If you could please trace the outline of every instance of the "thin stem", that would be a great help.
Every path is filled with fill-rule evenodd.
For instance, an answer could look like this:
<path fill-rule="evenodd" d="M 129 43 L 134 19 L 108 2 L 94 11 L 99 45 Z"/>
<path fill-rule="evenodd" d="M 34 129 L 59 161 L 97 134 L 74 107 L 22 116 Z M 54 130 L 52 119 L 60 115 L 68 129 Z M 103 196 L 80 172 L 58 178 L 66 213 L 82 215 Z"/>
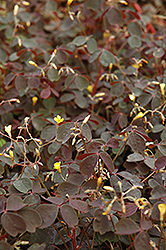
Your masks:
<path fill-rule="evenodd" d="M 41 179 L 39 175 L 37 175 L 37 177 L 39 180 L 41 184 L 46 190 L 48 196 L 51 197 L 51 195 L 47 188 Z"/>
<path fill-rule="evenodd" d="M 123 145 L 118 152 L 114 158 L 113 161 L 114 163 L 116 159 L 123 149 L 127 142 L 127 138 Z"/>
<path fill-rule="evenodd" d="M 66 249 L 67 250 L 69 250 L 69 248 L 68 248 L 64 239 L 62 235 L 59 230 L 53 222 L 54 229 L 55 228 L 63 242 Z"/>
<path fill-rule="evenodd" d="M 95 232 L 94 230 L 92 242 L 91 249 L 93 249 L 94 242 L 95 238 Z"/>

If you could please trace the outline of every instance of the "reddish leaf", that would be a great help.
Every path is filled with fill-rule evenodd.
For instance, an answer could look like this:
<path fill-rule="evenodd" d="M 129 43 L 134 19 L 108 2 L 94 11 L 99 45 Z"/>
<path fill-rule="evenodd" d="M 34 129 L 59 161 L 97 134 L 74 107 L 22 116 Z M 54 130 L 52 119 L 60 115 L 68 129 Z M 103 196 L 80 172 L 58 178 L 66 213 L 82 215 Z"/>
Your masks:
<path fill-rule="evenodd" d="M 36 209 L 36 210 L 40 215 L 43 221 L 42 226 L 41 224 L 40 228 L 46 228 L 52 225 L 54 222 L 58 214 L 58 207 L 56 205 L 50 204 L 40 204 Z"/>
<path fill-rule="evenodd" d="M 13 248 L 9 243 L 2 241 L 0 243 L 0 249 L 3 250 L 13 250 Z"/>
<path fill-rule="evenodd" d="M 86 158 L 87 156 L 94 155 L 94 153 L 87 153 L 85 154 L 80 154 L 77 158 L 77 160 L 82 160 Z"/>
<path fill-rule="evenodd" d="M 118 140 L 114 138 L 110 138 L 107 143 L 106 145 L 109 147 L 115 148 L 119 148 L 119 141 Z"/>
<path fill-rule="evenodd" d="M 11 73 L 10 73 L 5 77 L 4 82 L 5 87 L 7 87 L 12 81 L 15 77 L 15 74 Z"/>
<path fill-rule="evenodd" d="M 24 90 L 25 90 L 26 86 L 27 86 L 25 77 L 21 75 L 18 75 L 15 80 L 15 86 L 17 91 L 20 92 Z"/>
<path fill-rule="evenodd" d="M 78 223 L 78 219 L 77 214 L 74 209 L 75 208 L 73 208 L 69 205 L 68 204 L 64 204 L 60 209 L 62 216 L 65 221 L 69 226 L 69 227 L 74 228 Z"/>
<path fill-rule="evenodd" d="M 128 217 L 134 214 L 136 213 L 134 212 L 136 212 L 138 208 L 136 204 L 134 203 L 129 202 L 125 204 L 125 210 L 126 208 L 125 215 L 127 217 Z"/>
<path fill-rule="evenodd" d="M 90 209 L 87 203 L 87 202 L 79 200 L 76 200 L 70 199 L 69 204 L 74 208 L 79 211 L 86 213 L 89 212 Z"/>
<path fill-rule="evenodd" d="M 90 177 L 97 163 L 98 156 L 95 154 L 93 154 L 88 156 L 81 162 L 80 166 L 80 170 L 81 174 L 87 177 L 88 178 Z"/>
<path fill-rule="evenodd" d="M 12 195 L 8 197 L 7 201 L 6 210 L 12 211 L 16 211 L 24 207 L 25 205 L 22 200 L 20 196 L 16 195 Z"/>
<path fill-rule="evenodd" d="M 146 220 L 144 213 L 143 215 L 142 213 L 140 223 L 140 227 L 144 230 L 149 230 L 152 226 L 152 222 L 150 220 Z"/>
<path fill-rule="evenodd" d="M 162 156 L 156 160 L 155 164 L 156 170 L 158 170 L 166 166 L 166 156 Z"/>
<path fill-rule="evenodd" d="M 28 85 L 30 89 L 38 89 L 40 85 L 40 81 L 38 77 L 30 77 L 32 78 L 28 79 Z"/>
<path fill-rule="evenodd" d="M 134 131 L 135 132 L 139 134 L 141 136 L 147 141 L 152 141 L 152 139 L 148 137 L 145 131 L 142 127 L 137 127 L 139 128 L 135 128 Z"/>
<path fill-rule="evenodd" d="M 57 197 L 48 197 L 47 199 L 48 201 L 53 203 L 57 205 L 59 205 L 63 203 L 64 201 L 65 200 L 61 197 L 55 196 Z"/>
<path fill-rule="evenodd" d="M 128 138 L 128 142 L 127 142 L 134 152 L 143 152 L 145 148 L 145 141 L 141 136 L 140 137 L 137 133 L 133 132 L 129 134 Z"/>
<path fill-rule="evenodd" d="M 103 214 L 103 210 L 99 209 L 95 210 L 93 217 L 94 217 L 93 226 L 93 228 L 95 232 L 98 232 L 102 235 L 106 233 L 106 232 L 110 230 L 109 222 L 108 219 L 107 215 L 103 215 L 102 212 Z"/>
<path fill-rule="evenodd" d="M 93 153 L 97 153 L 101 148 L 103 145 L 104 144 L 96 140 L 91 141 L 89 144 L 87 144 L 88 151 Z"/>
<path fill-rule="evenodd" d="M 14 237 L 16 237 L 18 233 L 22 233 L 26 231 L 26 224 L 24 220 L 23 221 L 23 217 L 17 214 L 11 212 L 7 212 L 2 215 L 1 220 L 2 225 L 7 233 Z"/>
<path fill-rule="evenodd" d="M 156 185 L 152 190 L 151 192 L 151 196 L 150 199 L 155 200 L 155 199 L 159 199 L 163 197 L 166 197 L 166 188 L 160 185 Z"/>
<path fill-rule="evenodd" d="M 62 182 L 58 187 L 57 191 L 63 196 L 66 196 L 68 194 L 69 196 L 72 195 L 76 194 L 78 191 L 78 186 L 74 185 L 73 183 L 67 182 Z"/>
<path fill-rule="evenodd" d="M 40 94 L 40 97 L 44 99 L 46 99 L 50 97 L 51 93 L 51 91 L 49 87 L 47 88 L 42 90 Z"/>
<path fill-rule="evenodd" d="M 118 121 L 119 123 L 120 128 L 122 128 L 126 127 L 128 123 L 127 116 L 126 114 L 121 114 L 119 117 Z"/>
<path fill-rule="evenodd" d="M 150 237 L 148 233 L 144 231 L 143 231 L 138 234 L 137 235 L 134 241 L 134 244 L 135 250 L 139 250 L 148 249 L 146 250 L 150 249 Z"/>
<path fill-rule="evenodd" d="M 138 225 L 132 220 L 129 218 L 123 218 L 115 224 L 115 228 L 116 232 L 115 232 L 116 234 L 125 235 L 136 233 L 140 231 L 140 229 Z"/>
<path fill-rule="evenodd" d="M 17 212 L 17 214 L 21 215 L 26 223 L 26 230 L 29 232 L 34 233 L 36 231 L 36 227 L 42 226 L 41 225 L 42 223 L 42 219 L 39 213 L 33 209 L 29 207 L 26 207 L 22 209 Z"/>
<path fill-rule="evenodd" d="M 107 152 L 102 152 L 101 151 L 100 156 L 102 159 L 104 163 L 108 169 L 111 173 L 113 172 L 115 168 L 112 160 L 110 156 Z"/>
<path fill-rule="evenodd" d="M 127 158 L 127 162 L 138 162 L 144 160 L 144 158 L 141 154 L 137 153 L 132 153 L 134 154 L 130 154 Z"/>
<path fill-rule="evenodd" d="M 57 90 L 53 88 L 50 88 L 50 89 L 55 96 L 58 97 L 59 97 L 59 94 Z"/>

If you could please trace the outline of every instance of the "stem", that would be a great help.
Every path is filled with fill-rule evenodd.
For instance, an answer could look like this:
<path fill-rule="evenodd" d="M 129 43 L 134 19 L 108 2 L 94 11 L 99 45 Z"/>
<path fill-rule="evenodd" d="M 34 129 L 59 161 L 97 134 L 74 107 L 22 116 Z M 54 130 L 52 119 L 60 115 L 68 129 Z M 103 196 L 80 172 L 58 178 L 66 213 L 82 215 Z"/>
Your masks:
<path fill-rule="evenodd" d="M 80 137 L 81 135 L 81 139 L 85 148 L 86 152 L 89 153 L 88 149 L 83 136 L 81 132 Z"/>
<path fill-rule="evenodd" d="M 120 149 L 116 155 L 113 160 L 114 163 L 116 159 L 121 152 L 125 145 L 126 145 L 127 141 L 127 138 L 123 145 Z"/>
<path fill-rule="evenodd" d="M 86 238 L 90 249 L 90 244 L 88 236 L 86 232 L 86 230 L 83 223 L 81 216 L 79 211 L 78 210 L 78 215 L 80 219 L 80 221 L 81 223 L 86 236 Z M 81 247 L 81 246 L 80 245 L 80 247 Z"/>
<path fill-rule="evenodd" d="M 66 249 L 67 250 L 69 250 L 69 248 L 68 248 L 64 239 L 62 235 L 59 230 L 53 222 L 54 229 L 55 228 L 63 242 Z"/>
<path fill-rule="evenodd" d="M 73 229 L 72 240 L 73 250 L 76 250 L 77 249 L 76 244 L 76 229 Z"/>
<path fill-rule="evenodd" d="M 95 238 L 95 231 L 94 231 L 93 235 L 92 246 L 91 244 L 91 249 L 93 249 L 94 242 Z"/>
<path fill-rule="evenodd" d="M 164 227 L 166 218 L 166 212 L 164 218 L 162 222 L 162 226 L 160 236 L 158 245 L 158 249 L 160 249 L 160 246 L 162 238 L 162 233 L 164 236 L 164 243 L 165 245 L 165 240 L 166 236 L 164 231 Z M 163 249 L 164 249 L 164 248 L 163 247 Z"/>
<path fill-rule="evenodd" d="M 37 175 L 37 177 L 39 180 L 41 184 L 46 190 L 48 196 L 51 197 L 51 195 L 47 188 L 41 179 L 39 175 Z"/>
<path fill-rule="evenodd" d="M 97 85 L 101 74 L 102 66 L 101 64 L 96 78 L 96 80 L 94 86 L 92 95 L 94 96 L 96 93 L 97 89 Z"/>

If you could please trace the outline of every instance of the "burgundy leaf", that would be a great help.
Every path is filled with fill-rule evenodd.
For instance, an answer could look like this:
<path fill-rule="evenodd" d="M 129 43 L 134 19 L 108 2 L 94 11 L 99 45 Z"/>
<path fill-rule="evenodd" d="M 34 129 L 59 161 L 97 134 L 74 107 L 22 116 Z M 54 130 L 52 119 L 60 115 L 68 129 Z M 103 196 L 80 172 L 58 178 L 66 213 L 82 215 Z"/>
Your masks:
<path fill-rule="evenodd" d="M 87 177 L 88 178 L 90 177 L 97 163 L 98 157 L 96 154 L 93 154 L 88 156 L 81 162 L 80 166 L 80 170 L 81 174 Z"/>
<path fill-rule="evenodd" d="M 104 163 L 108 169 L 111 173 L 113 172 L 115 168 L 112 160 L 110 156 L 107 152 L 102 152 L 101 151 L 100 156 L 102 159 Z"/>
<path fill-rule="evenodd" d="M 73 208 L 69 205 L 68 204 L 64 204 L 60 209 L 62 216 L 66 223 L 72 228 L 74 228 L 78 223 L 78 219 L 77 214 L 74 209 L 75 208 Z"/>
<path fill-rule="evenodd" d="M 2 215 L 1 220 L 2 225 L 7 233 L 14 237 L 16 237 L 18 233 L 22 233 L 26 231 L 26 224 L 22 216 L 19 215 L 11 212 L 7 212 Z"/>
<path fill-rule="evenodd" d="M 74 208 L 79 211 L 86 213 L 89 212 L 90 209 L 87 203 L 87 202 L 79 200 L 70 199 L 69 204 Z"/>
<path fill-rule="evenodd" d="M 115 224 L 115 228 L 116 232 L 115 232 L 116 234 L 125 235 L 136 233 L 140 231 L 140 229 L 138 225 L 132 220 L 129 218 L 123 218 Z"/>
<path fill-rule="evenodd" d="M 156 160 L 155 164 L 156 170 L 160 170 L 162 168 L 166 166 L 166 156 L 162 156 Z"/>
<path fill-rule="evenodd" d="M 150 248 L 150 237 L 148 233 L 144 231 L 143 231 L 138 234 L 137 235 L 134 241 L 134 244 L 135 250 L 141 250 L 145 249 L 149 250 Z"/>
<path fill-rule="evenodd" d="M 56 205 L 50 204 L 40 204 L 36 209 L 36 210 L 40 215 L 42 218 L 43 223 L 42 224 L 40 227 L 41 228 L 46 228 L 52 225 L 54 222 L 58 214 L 58 207 Z"/>

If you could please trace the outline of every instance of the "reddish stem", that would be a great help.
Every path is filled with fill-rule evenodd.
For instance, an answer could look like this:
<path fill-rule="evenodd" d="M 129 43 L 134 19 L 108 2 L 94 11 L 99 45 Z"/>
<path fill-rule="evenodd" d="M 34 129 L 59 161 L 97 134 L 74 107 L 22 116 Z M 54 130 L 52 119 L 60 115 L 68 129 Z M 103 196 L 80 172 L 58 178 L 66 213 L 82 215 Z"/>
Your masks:
<path fill-rule="evenodd" d="M 73 250 L 76 250 L 77 249 L 76 244 L 76 229 L 73 229 L 72 240 Z"/>
<path fill-rule="evenodd" d="M 94 96 L 96 94 L 97 86 L 101 73 L 102 69 L 102 65 L 101 64 L 96 78 L 96 80 L 93 88 L 93 92 L 92 95 Z"/>

